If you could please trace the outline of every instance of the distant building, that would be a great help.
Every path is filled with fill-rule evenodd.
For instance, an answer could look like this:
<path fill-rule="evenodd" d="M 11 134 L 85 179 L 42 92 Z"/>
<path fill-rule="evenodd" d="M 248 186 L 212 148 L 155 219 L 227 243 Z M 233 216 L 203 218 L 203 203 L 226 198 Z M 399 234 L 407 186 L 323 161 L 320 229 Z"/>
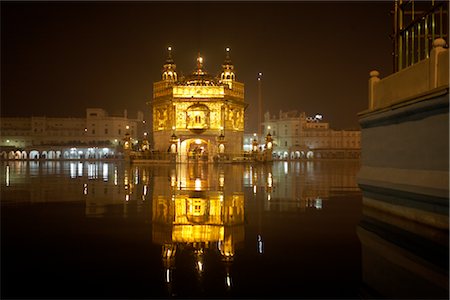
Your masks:
<path fill-rule="evenodd" d="M 211 77 L 203 68 L 203 58 L 199 55 L 197 59 L 197 67 L 192 74 L 185 77 L 178 75 L 175 64 L 171 55 L 171 48 L 169 47 L 168 57 L 163 67 L 162 80 L 154 83 L 152 107 L 153 113 L 153 131 L 154 149 L 158 151 L 176 153 L 178 161 L 186 161 L 190 159 L 199 159 L 212 161 L 213 157 L 234 155 L 242 152 L 244 124 L 244 112 L 246 105 L 244 101 L 244 84 L 236 81 L 234 68 L 229 55 L 229 49 L 227 48 L 226 58 L 219 77 Z"/>
<path fill-rule="evenodd" d="M 17 159 L 36 158 L 66 158 L 87 157 L 92 154 L 85 153 L 89 147 L 92 148 L 97 146 L 111 150 L 120 145 L 126 133 L 136 142 L 144 137 L 144 131 L 145 123 L 142 111 L 137 113 L 136 119 L 129 119 L 125 110 L 124 116 L 109 116 L 105 110 L 98 108 L 87 108 L 85 118 L 39 117 L 6 117 L 0 119 L 0 127 L 1 133 L 0 146 L 2 149 L 1 158 L 13 158 Z M 66 148 L 74 148 L 72 147 L 85 148 L 77 150 L 75 154 L 71 154 L 68 149 L 65 156 Z M 33 156 L 29 155 L 33 150 Z"/>
<path fill-rule="evenodd" d="M 286 159 L 313 158 L 358 158 L 360 154 L 360 130 L 334 130 L 329 127 L 329 123 L 323 121 L 321 115 L 317 115 L 313 117 L 307 117 L 304 112 L 299 113 L 295 111 L 284 112 L 280 110 L 278 117 L 267 112 L 264 117 L 264 136 L 270 133 L 274 141 L 274 154 L 277 158 Z"/>

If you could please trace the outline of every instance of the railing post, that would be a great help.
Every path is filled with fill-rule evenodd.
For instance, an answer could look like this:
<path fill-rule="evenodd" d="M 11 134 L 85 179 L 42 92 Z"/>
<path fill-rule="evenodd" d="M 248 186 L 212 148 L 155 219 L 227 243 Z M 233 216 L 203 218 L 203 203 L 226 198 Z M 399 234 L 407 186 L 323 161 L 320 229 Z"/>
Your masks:
<path fill-rule="evenodd" d="M 433 41 L 433 49 L 431 50 L 429 64 L 429 70 L 430 74 L 429 79 L 429 88 L 432 89 L 437 87 L 438 79 L 438 57 L 440 52 L 445 51 L 444 46 L 446 45 L 446 41 L 441 38 L 439 38 Z"/>
<path fill-rule="evenodd" d="M 380 78 L 378 76 L 380 75 L 378 71 L 374 70 L 369 73 L 370 77 L 369 82 L 369 91 L 368 89 L 369 96 L 368 94 L 369 102 L 369 109 L 372 110 L 375 108 L 375 101 L 374 92 L 375 84 L 380 81 Z"/>

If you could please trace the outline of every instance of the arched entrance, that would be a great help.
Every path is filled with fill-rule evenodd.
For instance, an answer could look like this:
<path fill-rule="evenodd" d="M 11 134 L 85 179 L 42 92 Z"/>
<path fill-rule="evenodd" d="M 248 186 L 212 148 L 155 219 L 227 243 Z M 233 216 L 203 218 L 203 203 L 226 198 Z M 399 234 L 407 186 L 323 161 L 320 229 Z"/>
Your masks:
<path fill-rule="evenodd" d="M 208 157 L 211 155 L 210 150 L 210 141 L 200 138 L 194 138 L 192 139 L 188 139 L 181 142 L 180 147 L 180 153 L 182 161 L 208 161 Z"/>

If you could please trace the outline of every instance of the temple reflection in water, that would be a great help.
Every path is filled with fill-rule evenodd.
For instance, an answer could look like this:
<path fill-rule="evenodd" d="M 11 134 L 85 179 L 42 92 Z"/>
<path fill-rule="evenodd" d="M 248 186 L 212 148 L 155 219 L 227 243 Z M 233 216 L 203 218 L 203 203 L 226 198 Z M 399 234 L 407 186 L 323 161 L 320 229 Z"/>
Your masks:
<path fill-rule="evenodd" d="M 75 271 L 79 263 L 84 271 L 91 263 L 98 269 L 119 267 L 124 272 L 140 269 L 143 281 L 157 290 L 141 289 L 142 295 L 160 297 L 169 295 L 182 296 L 272 296 L 281 295 L 278 286 L 288 286 L 283 295 L 297 295 L 297 275 L 310 284 L 303 286 L 306 297 L 318 294 L 313 282 L 320 282 L 331 268 L 339 271 L 339 276 L 326 277 L 324 281 L 327 287 L 321 295 L 325 298 L 340 295 L 366 298 L 391 296 L 397 298 L 408 296 L 440 297 L 448 292 L 448 231 L 444 232 L 409 222 L 361 205 L 360 194 L 354 178 L 360 164 L 352 162 L 281 162 L 270 165 L 213 164 L 197 163 L 192 164 L 139 166 L 119 163 L 61 162 L 14 162 L 0 165 L 2 170 L 1 197 L 5 228 L 22 227 L 24 222 L 38 228 L 30 236 L 38 235 L 43 257 L 52 249 L 61 249 L 60 239 L 69 244 L 83 244 L 84 250 L 70 268 Z M 102 265 L 102 260 L 96 261 L 113 245 L 121 245 L 131 253 Z M 17 249 L 27 249 L 28 235 L 19 234 L 17 239 L 8 243 L 18 243 Z M 36 264 L 31 257 L 16 256 L 14 263 Z M 286 263 L 299 272 L 294 276 L 278 276 L 285 271 Z M 76 223 L 77 232 L 56 230 L 52 224 L 60 224 L 72 230 Z M 334 258 L 329 245 L 339 245 L 343 250 Z M 96 277 L 79 270 L 72 276 L 92 279 Z M 76 257 L 78 253 L 66 248 L 59 256 L 66 260 L 64 251 Z M 21 212 L 29 207 L 32 212 L 30 221 Z M 90 256 L 89 263 L 83 263 L 85 255 Z M 50 271 L 44 276 L 55 279 Z M 116 278 L 116 272 L 109 280 Z"/>

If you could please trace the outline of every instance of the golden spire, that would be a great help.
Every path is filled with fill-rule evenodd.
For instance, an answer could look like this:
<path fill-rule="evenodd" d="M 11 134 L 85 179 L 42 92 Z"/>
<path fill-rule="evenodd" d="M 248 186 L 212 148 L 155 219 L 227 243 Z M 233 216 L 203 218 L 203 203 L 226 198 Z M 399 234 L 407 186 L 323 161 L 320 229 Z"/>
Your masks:
<path fill-rule="evenodd" d="M 202 69 L 203 65 L 203 59 L 200 54 L 200 52 L 198 53 L 197 62 L 197 69 L 200 70 Z"/>

